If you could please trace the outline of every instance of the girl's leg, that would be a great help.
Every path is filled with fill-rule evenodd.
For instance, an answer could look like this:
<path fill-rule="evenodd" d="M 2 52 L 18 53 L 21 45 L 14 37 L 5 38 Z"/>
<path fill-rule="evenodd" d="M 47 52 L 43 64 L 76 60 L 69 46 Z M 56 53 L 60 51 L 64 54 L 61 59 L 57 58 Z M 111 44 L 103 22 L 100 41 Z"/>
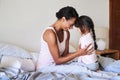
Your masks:
<path fill-rule="evenodd" d="M 95 71 L 99 69 L 99 65 L 97 61 L 96 63 L 88 64 L 84 64 L 85 66 L 86 67 L 91 70 L 94 71 Z"/>
<path fill-rule="evenodd" d="M 82 63 L 78 62 L 75 62 L 70 64 L 71 65 L 76 65 L 85 67 L 89 69 L 90 70 L 95 71 L 99 69 L 99 63 L 98 62 L 89 64 Z"/>

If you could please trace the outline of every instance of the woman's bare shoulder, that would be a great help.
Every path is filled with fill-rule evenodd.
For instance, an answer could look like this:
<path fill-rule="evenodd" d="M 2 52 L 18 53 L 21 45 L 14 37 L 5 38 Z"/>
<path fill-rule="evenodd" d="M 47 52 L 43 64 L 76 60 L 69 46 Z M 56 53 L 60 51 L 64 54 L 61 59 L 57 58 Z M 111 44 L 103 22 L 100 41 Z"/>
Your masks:
<path fill-rule="evenodd" d="M 55 32 L 51 29 L 47 29 L 44 33 L 43 35 L 43 39 L 46 41 L 50 41 L 56 38 L 56 36 Z"/>

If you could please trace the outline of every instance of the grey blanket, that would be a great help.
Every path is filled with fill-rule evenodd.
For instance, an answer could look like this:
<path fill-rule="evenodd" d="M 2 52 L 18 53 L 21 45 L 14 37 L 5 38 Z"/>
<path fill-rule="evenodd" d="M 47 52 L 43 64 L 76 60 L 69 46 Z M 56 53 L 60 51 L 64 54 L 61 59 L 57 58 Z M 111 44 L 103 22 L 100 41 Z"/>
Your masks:
<path fill-rule="evenodd" d="M 85 67 L 84 67 L 77 65 L 73 64 L 75 65 L 71 64 L 72 65 L 68 64 L 70 65 L 59 65 L 53 66 L 55 65 L 50 65 L 40 69 L 40 70 L 37 71 L 32 73 L 28 80 L 120 80 L 120 76 L 119 76 L 115 73 L 102 71 L 100 70 L 96 71 L 92 71 L 88 69 Z"/>
<path fill-rule="evenodd" d="M 20 71 L 17 73 L 14 72 L 10 70 L 6 69 L 0 69 L 0 80 L 120 80 L 120 77 L 118 76 L 116 76 L 112 78 L 103 78 L 92 76 L 90 76 L 84 73 L 73 73 L 75 74 L 71 73 L 64 73 L 52 72 L 48 72 L 46 73 L 38 71 L 34 72 L 26 72 Z"/>
<path fill-rule="evenodd" d="M 117 76 L 112 78 L 107 78 L 93 77 L 89 76 L 85 74 L 80 75 L 82 74 L 75 74 L 69 73 L 71 74 L 65 74 L 54 72 L 44 73 L 40 72 L 36 72 L 34 73 L 30 76 L 28 80 L 120 80 L 120 77 Z"/>
<path fill-rule="evenodd" d="M 0 80 L 28 80 L 28 79 L 31 74 L 31 72 L 25 72 L 21 70 L 9 69 L 11 68 L 7 69 L 9 68 L 0 68 Z"/>
<path fill-rule="evenodd" d="M 30 80 L 83 80 L 81 75 L 77 74 L 64 74 L 53 72 L 47 73 L 37 72 L 33 74 L 32 74 L 29 79 Z"/>

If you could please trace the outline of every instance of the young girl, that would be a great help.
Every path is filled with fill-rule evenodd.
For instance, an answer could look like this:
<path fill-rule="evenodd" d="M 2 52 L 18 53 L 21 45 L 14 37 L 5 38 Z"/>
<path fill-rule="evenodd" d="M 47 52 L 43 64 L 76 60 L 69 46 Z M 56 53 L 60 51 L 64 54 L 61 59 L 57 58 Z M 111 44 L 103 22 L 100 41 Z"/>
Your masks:
<path fill-rule="evenodd" d="M 76 22 L 75 26 L 80 29 L 78 29 L 81 33 L 81 38 L 79 40 L 79 48 L 86 48 L 84 47 L 90 44 L 92 45 L 89 47 L 95 47 L 93 48 L 96 49 L 92 52 L 86 55 L 80 56 L 78 58 L 78 63 L 79 61 L 81 65 L 86 67 L 90 69 L 91 70 L 97 70 L 98 68 L 97 58 L 96 53 L 95 51 L 97 49 L 96 38 L 94 29 L 94 25 L 92 19 L 90 17 L 83 15 L 84 16 L 80 16 Z"/>

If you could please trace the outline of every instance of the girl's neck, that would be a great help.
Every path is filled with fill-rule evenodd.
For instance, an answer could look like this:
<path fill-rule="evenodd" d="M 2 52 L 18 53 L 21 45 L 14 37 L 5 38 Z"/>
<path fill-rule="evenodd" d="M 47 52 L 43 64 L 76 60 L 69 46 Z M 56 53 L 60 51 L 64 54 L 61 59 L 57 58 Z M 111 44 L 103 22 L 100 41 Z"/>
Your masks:
<path fill-rule="evenodd" d="M 85 35 L 91 32 L 87 30 L 83 33 L 81 34 L 83 35 Z"/>

